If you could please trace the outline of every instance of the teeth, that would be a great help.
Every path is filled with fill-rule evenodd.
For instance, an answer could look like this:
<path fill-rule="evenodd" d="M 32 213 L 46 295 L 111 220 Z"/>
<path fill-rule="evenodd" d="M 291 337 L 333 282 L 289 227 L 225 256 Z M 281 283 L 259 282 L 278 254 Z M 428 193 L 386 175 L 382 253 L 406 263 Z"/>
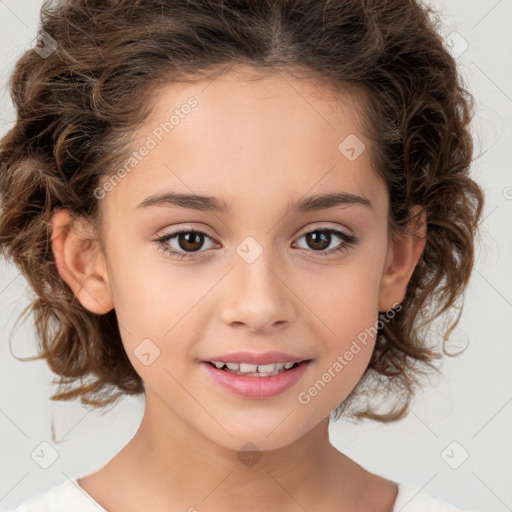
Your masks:
<path fill-rule="evenodd" d="M 294 366 L 295 362 L 275 363 L 262 365 L 250 364 L 248 363 L 218 362 L 213 361 L 214 366 L 218 369 L 222 369 L 225 365 L 229 371 L 241 374 L 270 374 L 275 375 Z"/>
<path fill-rule="evenodd" d="M 284 368 L 284 364 L 283 363 L 279 363 L 275 364 L 258 365 L 256 370 L 259 372 L 270 373 L 274 371 L 275 369 L 279 369 L 280 370 Z M 241 365 L 240 369 L 242 372 L 245 371 L 243 367 L 245 366 Z"/>
<path fill-rule="evenodd" d="M 258 365 L 252 364 L 241 363 L 240 362 L 238 371 L 242 373 L 251 373 L 258 372 Z M 230 368 L 228 363 L 228 368 L 231 369 L 237 370 L 237 368 Z M 239 365 L 234 365 L 237 366 Z"/>

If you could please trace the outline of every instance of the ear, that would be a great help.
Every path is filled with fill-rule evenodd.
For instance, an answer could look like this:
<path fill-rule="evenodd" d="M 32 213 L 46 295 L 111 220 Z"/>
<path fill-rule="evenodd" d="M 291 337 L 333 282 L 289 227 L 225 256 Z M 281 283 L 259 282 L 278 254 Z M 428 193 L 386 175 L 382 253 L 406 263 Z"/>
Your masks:
<path fill-rule="evenodd" d="M 96 238 L 96 234 L 90 223 L 82 218 L 73 220 L 67 209 L 59 209 L 52 216 L 53 231 L 52 236 L 52 250 L 59 274 L 68 285 L 84 308 L 93 313 L 100 315 L 104 314 L 114 308 L 109 283 L 105 256 Z"/>
<path fill-rule="evenodd" d="M 406 294 L 407 286 L 426 244 L 426 211 L 418 215 L 421 210 L 421 206 L 415 205 L 411 210 L 412 218 L 406 231 L 395 236 L 390 242 L 383 273 L 380 284 L 378 303 L 378 310 L 383 313 L 402 302 Z"/>

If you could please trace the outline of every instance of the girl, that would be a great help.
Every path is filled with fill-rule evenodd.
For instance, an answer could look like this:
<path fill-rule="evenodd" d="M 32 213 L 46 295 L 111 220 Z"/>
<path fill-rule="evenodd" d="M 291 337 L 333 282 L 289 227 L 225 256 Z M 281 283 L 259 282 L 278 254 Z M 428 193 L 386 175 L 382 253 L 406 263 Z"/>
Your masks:
<path fill-rule="evenodd" d="M 122 0 L 112 1 L 74 0 L 43 5 L 39 43 L 18 61 L 10 84 L 19 117 L 0 145 L 1 248 L 17 264 L 38 295 L 32 306 L 41 346 L 40 356 L 61 379 L 55 401 L 79 398 L 84 404 L 104 408 L 125 394 L 145 394 L 144 417 L 134 437 L 111 461 L 94 473 L 63 482 L 42 495 L 30 497 L 15 511 L 286 511 L 453 511 L 457 509 L 415 488 L 369 472 L 333 447 L 327 435 L 330 418 L 392 422 L 404 417 L 421 378 L 441 355 L 430 346 L 427 325 L 454 306 L 467 284 L 473 264 L 474 239 L 483 204 L 483 192 L 467 174 L 473 156 L 470 131 L 471 100 L 426 8 L 413 0 Z"/>

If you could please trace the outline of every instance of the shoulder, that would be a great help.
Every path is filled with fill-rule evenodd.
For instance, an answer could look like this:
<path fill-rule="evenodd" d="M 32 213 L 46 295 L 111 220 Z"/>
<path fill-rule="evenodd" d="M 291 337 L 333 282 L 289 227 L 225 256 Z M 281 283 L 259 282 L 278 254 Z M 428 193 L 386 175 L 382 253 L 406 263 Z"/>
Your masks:
<path fill-rule="evenodd" d="M 80 487 L 77 483 L 76 478 L 69 479 L 64 482 L 53 487 L 46 492 L 38 494 L 29 498 L 12 510 L 7 512 L 68 512 L 71 510 L 74 512 L 107 512 L 86 493 Z"/>
<path fill-rule="evenodd" d="M 464 510 L 455 507 L 441 500 L 430 495 L 426 492 L 412 485 L 398 483 L 398 494 L 393 508 L 391 512 L 479 512 L 477 511 Z"/>

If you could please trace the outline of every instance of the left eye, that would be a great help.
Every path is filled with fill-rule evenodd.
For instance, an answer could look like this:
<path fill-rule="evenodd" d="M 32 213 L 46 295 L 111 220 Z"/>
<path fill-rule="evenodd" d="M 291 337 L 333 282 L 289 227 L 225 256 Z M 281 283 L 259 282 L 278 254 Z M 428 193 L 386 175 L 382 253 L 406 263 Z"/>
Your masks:
<path fill-rule="evenodd" d="M 341 252 L 347 250 L 357 242 L 356 237 L 347 233 L 338 230 L 327 228 L 317 228 L 312 231 L 310 231 L 302 235 L 299 239 L 306 237 L 306 242 L 316 249 L 314 252 L 323 251 L 318 254 L 324 256 L 329 255 L 335 252 Z M 331 244 L 333 236 L 334 233 L 334 238 L 338 238 L 342 240 L 342 244 L 338 243 L 337 247 L 326 252 L 324 252 Z M 327 247 L 325 247 L 326 241 L 327 243 Z"/>
<path fill-rule="evenodd" d="M 305 233 L 297 239 L 299 240 L 305 237 L 308 244 L 313 247 L 313 252 L 317 253 L 321 256 L 328 256 L 336 252 L 344 252 L 357 243 L 357 238 L 353 235 L 338 230 L 327 228 L 316 228 Z M 194 257 L 191 253 L 204 251 L 199 251 L 203 244 L 205 237 L 211 239 L 205 232 L 194 230 L 180 229 L 163 236 L 155 240 L 162 251 L 180 259 L 182 258 L 189 259 Z M 325 250 L 331 245 L 333 233 L 335 238 L 342 239 L 342 244 L 338 243 L 338 247 L 327 251 Z M 169 241 L 178 241 L 178 247 L 173 248 Z"/>

